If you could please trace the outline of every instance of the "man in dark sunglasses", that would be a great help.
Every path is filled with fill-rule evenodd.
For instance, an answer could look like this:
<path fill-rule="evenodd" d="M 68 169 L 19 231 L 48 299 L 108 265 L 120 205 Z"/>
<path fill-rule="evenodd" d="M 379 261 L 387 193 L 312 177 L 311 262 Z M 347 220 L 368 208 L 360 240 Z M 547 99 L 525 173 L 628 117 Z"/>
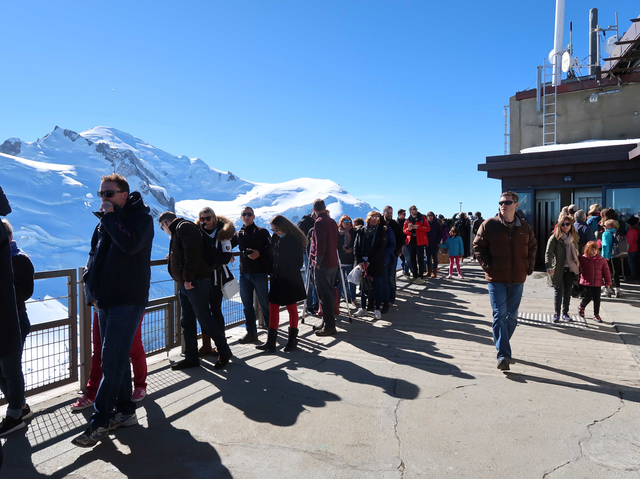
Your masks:
<path fill-rule="evenodd" d="M 246 323 L 246 335 L 237 342 L 241 344 L 259 342 L 256 315 L 252 296 L 255 291 L 262 313 L 265 324 L 269 324 L 268 276 L 271 266 L 271 239 L 268 231 L 254 224 L 255 215 L 254 210 L 248 206 L 241 211 L 241 217 L 243 224 L 242 228 L 233 235 L 232 242 L 232 247 L 238 246 L 240 253 L 240 269 L 239 282 L 241 299 L 243 304 Z"/>
<path fill-rule="evenodd" d="M 135 403 L 131 401 L 132 387 L 129 357 L 134 337 L 140 323 L 148 301 L 150 283 L 150 259 L 154 229 L 149 207 L 145 205 L 139 192 L 129 193 L 129 185 L 124 177 L 115 173 L 103 177 L 97 196 L 102 199 L 100 211 L 95 214 L 101 219 L 93 234 L 89 257 L 83 278 L 87 303 L 97 308 L 102 341 L 102 379 L 94 403 L 95 411 L 90 420 L 90 425 L 84 433 L 71 442 L 78 447 L 92 447 L 112 430 L 124 426 L 137 425 Z"/>
<path fill-rule="evenodd" d="M 476 258 L 485 272 L 493 314 L 493 333 L 494 343 L 497 350 L 497 368 L 501 370 L 509 370 L 512 357 L 510 343 L 510 339 L 517 325 L 518 310 L 526 277 L 532 274 L 535 262 L 537 241 L 530 225 L 516 214 L 519 197 L 515 192 L 508 191 L 502 194 L 499 201 L 499 211 L 498 215 L 483 222 L 479 228 L 473 243 Z"/>

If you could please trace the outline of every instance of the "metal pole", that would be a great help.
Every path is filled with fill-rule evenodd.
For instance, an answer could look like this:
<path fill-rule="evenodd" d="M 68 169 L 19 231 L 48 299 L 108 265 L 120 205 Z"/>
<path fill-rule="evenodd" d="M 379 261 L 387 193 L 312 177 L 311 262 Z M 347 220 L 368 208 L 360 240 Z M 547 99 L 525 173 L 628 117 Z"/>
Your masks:
<path fill-rule="evenodd" d="M 556 0 L 555 34 L 554 43 L 553 74 L 553 85 L 557 88 L 561 83 L 562 72 L 561 67 L 561 53 L 563 49 L 564 20 L 565 6 L 565 0 Z"/>
<path fill-rule="evenodd" d="M 349 321 L 349 322 L 353 322 L 352 321 L 350 306 L 348 300 L 347 293 L 342 266 L 341 261 L 338 253 L 338 258 L 340 275 L 341 283 L 342 281 L 343 293 L 348 313 Z"/>
<path fill-rule="evenodd" d="M 598 53 L 599 39 L 598 14 L 598 8 L 594 8 L 589 11 L 589 75 L 597 75 L 600 70 L 600 61 Z"/>

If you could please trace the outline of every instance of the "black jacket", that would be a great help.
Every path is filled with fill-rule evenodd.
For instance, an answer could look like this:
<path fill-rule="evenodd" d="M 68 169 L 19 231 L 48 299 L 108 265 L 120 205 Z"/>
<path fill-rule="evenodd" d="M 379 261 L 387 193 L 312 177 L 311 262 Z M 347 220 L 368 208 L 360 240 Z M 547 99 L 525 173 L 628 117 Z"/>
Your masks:
<path fill-rule="evenodd" d="M 238 246 L 240 253 L 240 265 L 239 270 L 241 274 L 264 274 L 270 272 L 272 258 L 271 243 L 271 237 L 267 229 L 259 227 L 254 223 L 249 226 L 243 225 L 241 229 L 235 233 L 232 239 L 232 243 L 233 247 Z M 259 257 L 254 260 L 248 257 L 246 253 L 247 248 L 259 252 Z"/>
<path fill-rule="evenodd" d="M 14 280 L 10 248 L 9 235 L 4 225 L 0 224 L 0 358 L 19 353 L 22 347 L 21 336 L 14 289 Z M 11 212 L 11 208 L 7 199 L 1 187 L 0 188 L 0 215 L 4 216 Z"/>
<path fill-rule="evenodd" d="M 310 214 L 306 215 L 304 215 L 301 220 L 297 223 L 297 227 L 306 235 L 308 235 L 309 230 L 314 227 L 315 222 L 315 218 Z"/>
<path fill-rule="evenodd" d="M 115 208 L 114 212 L 103 215 L 93 234 L 89 256 L 84 276 L 86 298 L 88 303 L 95 300 L 99 308 L 103 309 L 120 306 L 139 305 L 147 306 L 150 283 L 150 259 L 154 229 L 149 207 L 145 205 L 139 192 L 133 192 L 129 197 L 124 208 Z"/>
<path fill-rule="evenodd" d="M 378 277 L 384 275 L 384 253 L 386 241 L 384 227 L 377 225 L 375 235 L 372 239 L 373 241 L 370 249 L 366 243 L 366 226 L 362 227 L 357 230 L 354 246 L 354 253 L 357 265 L 364 261 L 362 256 L 368 256 L 367 262 L 369 263 L 368 274 L 374 277 Z"/>
<path fill-rule="evenodd" d="M 354 228 L 351 228 L 350 233 L 350 240 L 347 242 L 346 235 L 342 233 L 338 229 L 338 252 L 340 261 L 342 266 L 349 265 L 353 265 L 354 261 L 353 249 L 355 238 L 356 232 Z M 345 251 L 345 249 L 352 251 L 350 253 Z"/>
<path fill-rule="evenodd" d="M 32 295 L 34 290 L 34 267 L 28 255 L 18 248 L 15 242 L 11 246 L 16 249 L 12 253 L 12 263 L 14 275 L 14 284 L 16 299 L 16 303 L 18 312 L 26 311 L 25 301 L 29 299 Z"/>
<path fill-rule="evenodd" d="M 396 241 L 396 245 L 395 254 L 396 258 L 399 257 L 402 252 L 402 248 L 405 243 L 406 236 L 403 231 L 403 225 L 400 225 L 396 220 L 392 219 L 387 222 L 387 226 L 393 231 Z"/>
<path fill-rule="evenodd" d="M 305 286 L 302 279 L 301 269 L 303 264 L 303 247 L 293 235 L 289 234 L 282 237 L 275 235 L 272 238 L 272 264 L 271 285 L 269 293 L 269 302 L 280 305 L 290 305 L 306 298 Z"/>

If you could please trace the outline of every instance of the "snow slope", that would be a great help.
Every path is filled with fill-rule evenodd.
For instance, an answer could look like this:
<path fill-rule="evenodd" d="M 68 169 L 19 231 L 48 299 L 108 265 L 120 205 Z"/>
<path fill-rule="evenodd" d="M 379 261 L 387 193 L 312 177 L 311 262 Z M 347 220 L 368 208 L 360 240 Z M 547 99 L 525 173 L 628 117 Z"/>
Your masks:
<path fill-rule="evenodd" d="M 24 142 L 16 138 L 10 138 L 0 145 L 0 182 L 14 210 L 8 218 L 14 227 L 14 235 L 20 247 L 27 251 L 38 271 L 76 268 L 86 263 L 90 239 L 97 220 L 92 212 L 97 211 L 101 203 L 96 194 L 101 176 L 115 171 L 126 176 L 132 189 L 140 191 L 156 218 L 164 210 L 172 210 L 193 220 L 204 205 L 210 206 L 219 214 L 229 217 L 240 228 L 240 209 L 246 205 L 253 207 L 257 216 L 257 223 L 266 226 L 273 215 L 283 214 L 295 222 L 303 215 L 310 212 L 314 198 L 324 198 L 332 216 L 336 218 L 345 213 L 353 217 L 366 215 L 372 206 L 356 199 L 333 181 L 307 178 L 275 184 L 250 182 L 227 172 L 212 168 L 200 159 L 173 155 L 125 132 L 106 127 L 96 127 L 80 133 L 56 127 L 53 131 L 34 142 Z M 156 228 L 152 258 L 158 259 L 166 257 L 169 239 L 160 229 Z"/>

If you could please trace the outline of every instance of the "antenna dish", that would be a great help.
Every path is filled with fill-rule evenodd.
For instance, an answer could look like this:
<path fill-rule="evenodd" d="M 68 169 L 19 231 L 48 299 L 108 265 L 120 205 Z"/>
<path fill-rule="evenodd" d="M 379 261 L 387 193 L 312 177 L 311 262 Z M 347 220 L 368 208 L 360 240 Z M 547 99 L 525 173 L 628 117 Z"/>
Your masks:
<path fill-rule="evenodd" d="M 613 35 L 607 39 L 603 47 L 604 50 L 607 55 L 611 55 L 616 47 L 615 43 L 620 39 L 617 35 Z"/>
<path fill-rule="evenodd" d="M 571 56 L 568 51 L 565 51 L 562 55 L 562 72 L 566 73 L 567 72 L 568 72 L 571 67 Z"/>

